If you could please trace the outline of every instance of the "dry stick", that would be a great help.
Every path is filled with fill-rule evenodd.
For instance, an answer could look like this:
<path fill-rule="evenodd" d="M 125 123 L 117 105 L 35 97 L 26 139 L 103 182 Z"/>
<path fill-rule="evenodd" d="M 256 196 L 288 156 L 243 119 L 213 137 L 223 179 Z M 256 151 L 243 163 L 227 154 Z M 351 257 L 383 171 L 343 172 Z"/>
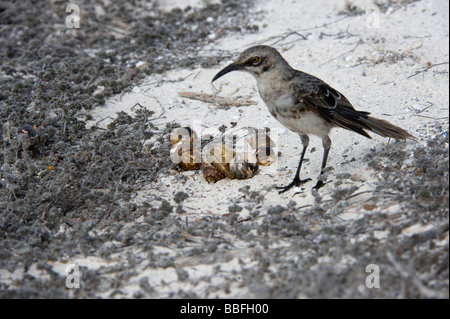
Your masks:
<path fill-rule="evenodd" d="M 247 106 L 255 104 L 256 103 L 252 100 L 248 99 L 244 100 L 241 101 L 229 98 L 221 97 L 220 96 L 203 93 L 189 92 L 178 92 L 179 96 L 182 97 L 197 100 L 201 100 L 199 101 L 215 104 L 229 106 L 234 106 L 238 107 L 243 106 Z"/>

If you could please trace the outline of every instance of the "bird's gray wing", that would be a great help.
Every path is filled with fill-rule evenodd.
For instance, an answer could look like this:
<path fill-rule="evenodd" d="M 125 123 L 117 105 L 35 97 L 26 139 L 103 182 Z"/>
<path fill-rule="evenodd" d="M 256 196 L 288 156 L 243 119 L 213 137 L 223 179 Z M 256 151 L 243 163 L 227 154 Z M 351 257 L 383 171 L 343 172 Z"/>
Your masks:
<path fill-rule="evenodd" d="M 300 105 L 311 111 L 319 114 L 329 122 L 333 124 L 353 131 L 369 138 L 371 137 L 363 130 L 368 128 L 366 124 L 360 120 L 366 118 L 371 113 L 357 111 L 348 100 L 345 96 L 321 80 L 309 74 L 298 71 L 291 84 L 291 88 Z"/>

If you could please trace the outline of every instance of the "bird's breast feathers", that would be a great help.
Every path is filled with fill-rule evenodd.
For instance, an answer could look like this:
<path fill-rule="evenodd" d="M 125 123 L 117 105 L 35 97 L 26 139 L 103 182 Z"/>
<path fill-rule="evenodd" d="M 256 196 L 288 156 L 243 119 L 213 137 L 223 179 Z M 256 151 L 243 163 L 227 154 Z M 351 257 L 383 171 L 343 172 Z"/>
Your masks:
<path fill-rule="evenodd" d="M 278 121 L 291 130 L 297 133 L 308 134 L 313 134 L 322 137 L 328 135 L 331 128 L 330 124 L 326 120 L 310 110 L 306 109 L 302 101 L 297 98 L 292 90 L 278 81 L 274 81 L 270 76 L 260 76 L 257 80 L 259 93 L 262 99 L 268 107 L 269 111 Z"/>
<path fill-rule="evenodd" d="M 293 96 L 280 96 L 275 103 L 270 103 L 270 101 L 265 101 L 270 113 L 282 124 L 294 132 L 304 134 L 312 134 L 321 137 L 327 136 L 331 128 L 331 124 L 321 117 L 317 116 L 317 114 L 304 108 L 301 103 L 295 104 L 295 100 Z"/>

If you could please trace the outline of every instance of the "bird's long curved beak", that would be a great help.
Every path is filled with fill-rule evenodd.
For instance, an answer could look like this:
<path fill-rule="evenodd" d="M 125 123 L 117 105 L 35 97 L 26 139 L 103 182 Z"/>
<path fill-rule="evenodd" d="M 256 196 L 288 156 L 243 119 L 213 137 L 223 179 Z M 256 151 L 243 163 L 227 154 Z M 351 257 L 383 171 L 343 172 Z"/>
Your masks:
<path fill-rule="evenodd" d="M 232 63 L 224 68 L 216 74 L 212 80 L 212 82 L 213 82 L 224 75 L 230 72 L 235 71 L 241 69 L 240 66 L 234 63 Z"/>

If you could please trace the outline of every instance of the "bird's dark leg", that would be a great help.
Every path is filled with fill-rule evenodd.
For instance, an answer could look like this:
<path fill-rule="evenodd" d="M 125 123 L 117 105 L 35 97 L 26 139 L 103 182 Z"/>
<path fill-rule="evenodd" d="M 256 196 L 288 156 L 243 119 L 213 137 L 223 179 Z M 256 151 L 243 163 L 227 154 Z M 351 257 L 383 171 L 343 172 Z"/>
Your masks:
<path fill-rule="evenodd" d="M 285 192 L 295 186 L 298 186 L 311 180 L 310 178 L 303 180 L 300 179 L 300 172 L 302 164 L 309 142 L 309 137 L 306 135 L 300 134 L 301 140 L 302 140 L 303 148 L 302 152 L 298 166 L 294 179 L 290 184 L 284 187 L 278 187 L 276 188 L 281 189 L 279 192 L 280 194 Z"/>
<path fill-rule="evenodd" d="M 329 137 L 327 136 L 325 137 L 324 137 L 322 141 L 323 143 L 324 151 L 322 163 L 321 167 L 321 171 L 319 177 L 322 176 L 324 170 L 326 166 L 329 153 L 331 146 L 331 141 Z M 320 179 L 316 182 L 318 183 L 312 188 L 317 190 L 326 184 L 321 180 Z"/>

